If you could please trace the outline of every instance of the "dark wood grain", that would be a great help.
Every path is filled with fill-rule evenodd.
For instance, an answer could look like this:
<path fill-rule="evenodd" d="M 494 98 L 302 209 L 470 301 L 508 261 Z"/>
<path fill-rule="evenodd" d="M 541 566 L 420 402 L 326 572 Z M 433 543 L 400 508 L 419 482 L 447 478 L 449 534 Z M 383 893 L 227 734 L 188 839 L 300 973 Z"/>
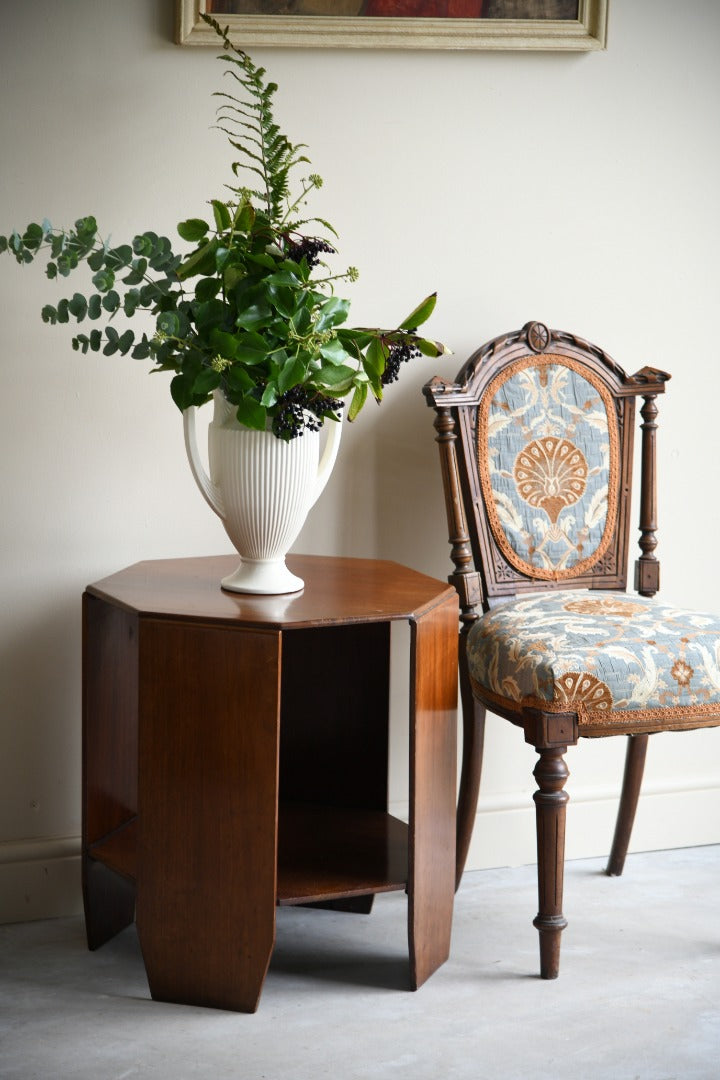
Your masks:
<path fill-rule="evenodd" d="M 649 738 L 648 734 L 639 734 L 634 736 L 628 736 L 625 766 L 619 811 L 613 841 L 606 872 L 610 876 L 620 876 L 623 871 L 636 813 L 642 783 Z"/>
<path fill-rule="evenodd" d="M 336 807 L 330 815 L 326 806 L 281 804 L 280 812 L 277 897 L 279 904 L 306 904 L 406 889 L 408 880 L 408 829 L 406 824 L 386 813 Z"/>
<path fill-rule="evenodd" d="M 419 987 L 449 956 L 456 864 L 455 804 L 456 790 L 457 627 L 458 613 L 457 598 L 452 596 L 413 624 L 413 662 L 410 741 L 410 880 L 409 884 L 411 979 L 413 988 Z"/>
<path fill-rule="evenodd" d="M 138 622 L 136 614 L 120 609 L 86 593 L 83 598 L 82 851 L 82 881 L 87 939 L 91 950 L 99 947 L 133 921 L 135 908 L 135 884 L 114 868 L 97 864 L 90 854 L 92 845 L 123 827 L 137 812 L 137 764 L 138 708 L 137 659 Z"/>
<path fill-rule="evenodd" d="M 277 632 L 250 631 L 148 619 L 143 624 L 140 659 L 140 780 L 137 927 L 151 991 L 157 999 L 254 1012 L 273 948 L 276 883 L 277 771 L 280 706 L 280 638 Z"/>
<path fill-rule="evenodd" d="M 652 596 L 659 590 L 660 569 L 659 561 L 655 553 L 657 546 L 657 466 L 656 462 L 657 424 L 658 409 L 656 402 L 657 394 L 643 395 L 643 405 L 640 411 L 643 421 L 641 425 L 642 440 L 641 457 L 640 523 L 640 534 L 639 545 L 642 553 L 636 563 L 635 587 L 641 595 Z"/>
<path fill-rule="evenodd" d="M 569 774 L 563 755 L 568 747 L 542 748 L 534 773 L 539 788 L 533 796 L 536 807 L 538 874 L 538 913 L 533 923 L 539 932 L 541 978 L 557 979 L 559 969 L 561 934 L 568 924 L 562 911 L 563 899 L 566 808 L 569 795 L 563 790 Z"/>
<path fill-rule="evenodd" d="M 287 565 L 306 582 L 302 592 L 275 596 L 248 596 L 225 591 L 219 587 L 220 579 L 237 568 L 237 554 L 193 559 L 156 560 L 139 563 L 89 586 L 90 593 L 140 613 L 151 613 L 157 617 L 177 617 L 280 629 L 328 624 L 346 625 L 350 623 L 410 618 L 434 606 L 438 598 L 438 581 L 394 562 L 301 555 L 288 556 Z"/>

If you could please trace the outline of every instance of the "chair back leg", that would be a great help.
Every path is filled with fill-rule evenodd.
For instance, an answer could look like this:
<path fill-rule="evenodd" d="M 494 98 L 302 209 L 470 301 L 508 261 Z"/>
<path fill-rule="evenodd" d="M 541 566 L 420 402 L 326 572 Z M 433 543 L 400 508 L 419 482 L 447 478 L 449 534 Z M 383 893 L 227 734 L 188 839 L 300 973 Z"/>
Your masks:
<path fill-rule="evenodd" d="M 467 672 L 466 649 L 460 648 L 460 683 L 463 729 L 461 774 L 458 795 L 456 826 L 456 892 L 460 884 L 470 845 L 476 815 L 483 757 L 486 708 L 473 697 Z"/>
<path fill-rule="evenodd" d="M 645 733 L 628 737 L 623 783 L 613 843 L 606 871 L 609 876 L 618 876 L 622 874 L 633 827 L 643 775 L 649 736 Z"/>

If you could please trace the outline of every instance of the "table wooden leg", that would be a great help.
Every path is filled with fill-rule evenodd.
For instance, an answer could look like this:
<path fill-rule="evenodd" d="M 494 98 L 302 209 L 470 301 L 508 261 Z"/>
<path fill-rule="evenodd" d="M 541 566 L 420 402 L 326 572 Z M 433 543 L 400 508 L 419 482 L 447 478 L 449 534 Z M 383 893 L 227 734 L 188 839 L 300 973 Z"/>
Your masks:
<path fill-rule="evenodd" d="M 95 861 L 90 855 L 91 847 L 118 830 L 135 816 L 137 808 L 137 617 L 86 593 L 83 598 L 83 690 L 82 881 L 87 939 L 90 950 L 98 948 L 133 921 L 135 908 L 135 888 L 132 880 Z"/>
<path fill-rule="evenodd" d="M 455 814 L 456 782 L 458 609 L 456 600 L 451 596 L 447 602 L 436 607 L 412 625 L 410 768 L 410 860 L 408 889 L 409 903 L 409 939 L 412 989 L 417 989 L 449 956 L 455 882 Z"/>
<path fill-rule="evenodd" d="M 143 620 L 140 642 L 139 823 L 137 926 L 152 996 L 160 1000 L 251 1012 L 256 1010 L 274 943 L 277 834 L 277 791 L 280 678 L 280 634 L 165 620 Z"/>

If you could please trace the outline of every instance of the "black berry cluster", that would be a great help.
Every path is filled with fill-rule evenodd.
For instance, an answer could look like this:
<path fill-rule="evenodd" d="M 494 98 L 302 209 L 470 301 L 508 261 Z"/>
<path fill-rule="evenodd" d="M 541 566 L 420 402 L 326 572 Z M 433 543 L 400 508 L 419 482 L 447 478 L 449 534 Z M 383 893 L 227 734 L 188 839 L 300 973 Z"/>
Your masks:
<path fill-rule="evenodd" d="M 302 435 L 305 430 L 318 431 L 326 417 L 340 418 L 343 402 L 337 399 L 308 391 L 303 385 L 297 385 L 289 390 L 278 399 L 277 406 L 278 410 L 272 421 L 272 430 L 277 437 L 287 441 Z"/>
<path fill-rule="evenodd" d="M 406 342 L 392 343 L 389 348 L 389 355 L 383 372 L 381 378 L 382 385 L 386 386 L 398 380 L 400 367 L 402 363 L 407 362 L 412 358 L 421 356 L 420 350 Z"/>
<path fill-rule="evenodd" d="M 319 262 L 321 253 L 336 254 L 335 249 L 324 240 L 311 237 L 299 237 L 295 240 L 290 240 L 288 244 L 288 255 L 294 262 L 300 262 L 304 256 L 310 269 L 314 268 Z"/>

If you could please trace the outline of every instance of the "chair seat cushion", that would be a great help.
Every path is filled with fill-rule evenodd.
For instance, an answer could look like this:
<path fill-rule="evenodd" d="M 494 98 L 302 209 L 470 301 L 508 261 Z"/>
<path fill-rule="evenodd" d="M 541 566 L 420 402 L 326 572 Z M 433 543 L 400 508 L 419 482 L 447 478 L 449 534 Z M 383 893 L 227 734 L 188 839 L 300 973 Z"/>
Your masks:
<path fill-rule="evenodd" d="M 720 725 L 720 616 L 679 608 L 654 599 L 617 592 L 583 592 L 563 590 L 530 595 L 495 606 L 474 624 L 467 638 L 468 664 L 474 691 L 485 702 L 515 714 L 529 706 L 552 712 L 577 713 L 579 734 L 598 735 L 624 731 L 675 729 Z"/>

